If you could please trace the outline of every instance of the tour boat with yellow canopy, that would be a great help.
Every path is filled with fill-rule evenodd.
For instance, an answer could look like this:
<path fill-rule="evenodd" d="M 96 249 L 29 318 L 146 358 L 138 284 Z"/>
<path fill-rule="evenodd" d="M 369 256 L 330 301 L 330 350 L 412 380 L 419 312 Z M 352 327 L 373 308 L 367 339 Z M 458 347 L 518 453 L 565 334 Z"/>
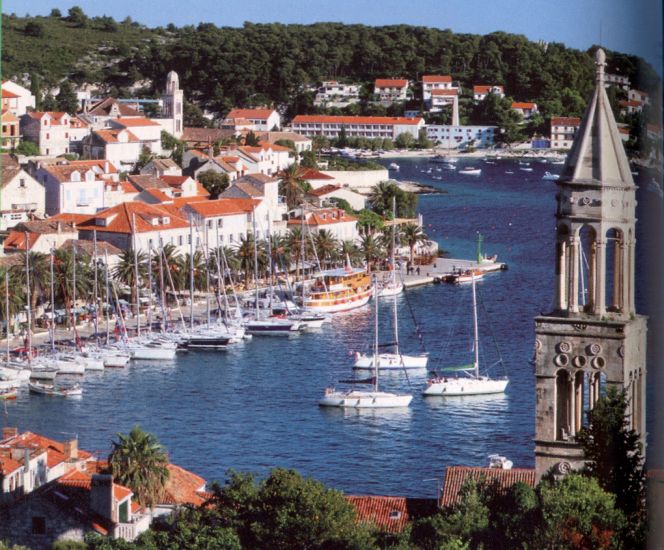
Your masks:
<path fill-rule="evenodd" d="M 371 280 L 365 269 L 352 267 L 348 264 L 346 267 L 322 271 L 316 276 L 315 281 L 304 300 L 304 308 L 312 312 L 333 313 L 345 311 L 366 305 L 372 296 L 373 292 Z"/>

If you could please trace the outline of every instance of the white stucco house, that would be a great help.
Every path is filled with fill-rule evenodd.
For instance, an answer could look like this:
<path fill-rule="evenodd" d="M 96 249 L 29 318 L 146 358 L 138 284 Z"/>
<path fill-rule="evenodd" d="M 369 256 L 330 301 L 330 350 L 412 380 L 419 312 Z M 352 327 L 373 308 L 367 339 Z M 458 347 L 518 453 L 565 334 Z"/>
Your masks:
<path fill-rule="evenodd" d="M 279 130 L 281 127 L 281 118 L 279 114 L 276 110 L 268 108 L 254 108 L 244 109 L 234 108 L 227 114 L 224 122 L 228 123 L 232 121 L 246 121 L 250 124 L 246 127 L 255 131 L 270 131 L 274 129 Z"/>
<path fill-rule="evenodd" d="M 45 187 L 24 170 L 13 157 L 7 154 L 1 154 L 0 159 L 1 170 L 0 189 L 0 230 L 6 230 L 13 227 L 23 221 L 27 221 L 33 216 L 42 217 L 45 211 Z"/>

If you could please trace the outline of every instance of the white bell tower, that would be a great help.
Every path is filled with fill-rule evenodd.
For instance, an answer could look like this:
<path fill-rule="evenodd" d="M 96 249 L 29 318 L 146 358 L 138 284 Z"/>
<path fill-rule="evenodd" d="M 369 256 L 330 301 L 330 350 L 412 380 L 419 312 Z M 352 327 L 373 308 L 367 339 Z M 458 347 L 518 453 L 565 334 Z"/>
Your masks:
<path fill-rule="evenodd" d="M 170 71 L 167 76 L 165 90 L 162 97 L 163 103 L 163 114 L 164 118 L 173 120 L 171 135 L 177 138 L 181 138 L 183 131 L 183 107 L 184 99 L 183 92 L 180 88 L 178 74 L 174 71 Z"/>

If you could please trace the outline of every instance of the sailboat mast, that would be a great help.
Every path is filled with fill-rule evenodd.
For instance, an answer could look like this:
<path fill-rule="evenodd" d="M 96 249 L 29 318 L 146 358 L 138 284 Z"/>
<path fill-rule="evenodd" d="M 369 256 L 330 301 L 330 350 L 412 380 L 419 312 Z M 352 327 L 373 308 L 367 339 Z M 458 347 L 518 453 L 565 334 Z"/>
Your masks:
<path fill-rule="evenodd" d="M 373 356 L 374 378 L 374 391 L 377 392 L 378 390 L 378 352 L 379 348 L 378 341 L 378 305 L 377 290 L 376 277 L 374 276 L 373 286 L 374 286 L 373 301 L 374 299 L 374 351 Z"/>
<path fill-rule="evenodd" d="M 55 303 L 54 280 L 54 250 L 52 247 L 50 250 L 50 290 L 51 324 L 51 332 L 50 337 L 51 351 L 54 352 L 55 350 Z"/>
<path fill-rule="evenodd" d="M 153 320 L 152 313 L 152 268 L 152 245 L 149 241 L 148 250 L 148 293 L 149 291 L 148 297 L 149 301 L 148 306 L 148 333 L 151 333 L 152 329 Z"/>
<path fill-rule="evenodd" d="M 163 264 L 162 257 L 163 245 L 163 241 L 159 233 L 159 247 L 160 247 L 158 255 L 159 283 L 159 297 L 162 316 L 161 332 L 163 333 L 166 327 L 167 319 L 164 285 L 164 281 Z"/>
<path fill-rule="evenodd" d="M 97 344 L 99 346 L 98 323 L 99 306 L 98 299 L 98 284 L 97 261 L 97 243 L 96 230 L 93 230 L 93 263 L 94 275 L 93 284 L 94 288 L 93 292 L 94 298 L 94 326 L 95 336 Z"/>
<path fill-rule="evenodd" d="M 141 333 L 140 316 L 140 297 L 139 284 L 138 280 L 139 278 L 138 255 L 136 235 L 136 226 L 135 213 L 132 213 L 132 230 L 134 261 L 134 283 L 136 295 L 136 313 L 137 311 L 136 323 L 137 337 L 140 337 Z"/>
<path fill-rule="evenodd" d="M 254 265 L 255 289 L 255 310 L 256 320 L 260 319 L 259 318 L 259 300 L 258 277 L 258 259 L 257 248 L 256 225 L 256 219 L 255 206 L 252 213 L 252 223 L 253 243 Z"/>
<path fill-rule="evenodd" d="M 304 310 L 305 304 L 305 287 L 304 283 L 305 279 L 305 234 L 304 236 L 305 228 L 305 219 L 304 202 L 301 207 L 301 231 L 300 254 L 301 262 L 302 266 L 301 271 L 301 282 L 302 307 Z"/>
<path fill-rule="evenodd" d="M 9 335 L 10 317 L 9 294 L 9 271 L 8 268 L 5 272 L 5 310 L 6 332 L 6 360 L 8 364 L 10 360 L 10 340 Z"/>
<path fill-rule="evenodd" d="M 393 221 L 391 236 L 392 241 L 391 244 L 391 256 L 390 260 L 393 290 L 393 325 L 395 344 L 395 350 L 397 355 L 400 355 L 398 323 L 397 298 L 396 287 L 397 289 L 397 277 L 395 263 L 396 229 L 396 197 L 392 196 L 392 205 Z"/>
<path fill-rule="evenodd" d="M 478 330 L 477 302 L 476 297 L 476 286 L 474 272 L 473 274 L 471 270 L 472 293 L 473 303 L 473 312 L 474 334 L 474 360 L 475 374 L 476 378 L 479 378 L 479 347 L 478 343 L 479 339 Z"/>
<path fill-rule="evenodd" d="M 209 328 L 211 320 L 210 299 L 209 292 L 210 294 L 210 275 L 209 256 L 208 258 L 209 250 L 209 245 L 208 240 L 209 236 L 208 231 L 208 226 L 206 222 L 205 226 L 204 237 L 204 257 L 206 269 L 206 309 L 207 325 Z"/>
<path fill-rule="evenodd" d="M 108 258 L 107 249 L 105 249 L 104 254 L 104 267 L 105 289 L 105 294 L 106 302 L 105 306 L 106 330 L 106 345 L 110 344 L 110 307 L 111 303 L 109 283 L 109 279 Z"/>
<path fill-rule="evenodd" d="M 193 242 L 194 238 L 193 229 L 193 221 L 190 213 L 189 219 L 190 233 L 189 237 L 190 243 L 190 260 L 189 264 L 190 278 L 190 286 L 189 290 L 190 298 L 190 330 L 193 331 L 194 327 L 194 247 Z"/>
<path fill-rule="evenodd" d="M 32 340 L 31 339 L 31 300 L 30 285 L 29 262 L 29 245 L 28 234 L 26 230 L 25 234 L 26 256 L 25 268 L 26 272 L 26 281 L 27 313 L 27 332 L 28 364 L 30 364 L 32 356 L 31 347 Z"/>
<path fill-rule="evenodd" d="M 269 231 L 270 224 L 269 215 L 268 213 L 267 226 L 267 237 L 268 255 L 269 275 L 268 279 L 269 297 L 269 307 L 270 317 L 273 313 L 273 275 L 274 269 L 272 257 L 272 247 L 270 229 Z"/>
<path fill-rule="evenodd" d="M 74 326 L 74 330 L 77 324 L 77 319 L 76 298 L 77 300 L 76 291 L 76 267 L 77 261 L 76 247 L 75 242 L 72 247 L 73 259 L 73 273 L 72 296 L 72 315 Z"/>

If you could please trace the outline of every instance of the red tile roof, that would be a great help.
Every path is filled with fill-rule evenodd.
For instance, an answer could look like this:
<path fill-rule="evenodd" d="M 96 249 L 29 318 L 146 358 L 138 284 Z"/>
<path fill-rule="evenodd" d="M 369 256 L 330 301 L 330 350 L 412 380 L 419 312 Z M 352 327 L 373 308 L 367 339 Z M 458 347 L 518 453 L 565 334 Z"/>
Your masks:
<path fill-rule="evenodd" d="M 144 117 L 137 117 L 135 118 L 119 118 L 114 121 L 117 124 L 125 127 L 156 126 L 161 126 L 156 122 Z"/>
<path fill-rule="evenodd" d="M 452 89 L 435 89 L 431 90 L 431 95 L 434 96 L 457 96 L 458 94 L 458 89 L 454 88 L 450 88 Z"/>
<path fill-rule="evenodd" d="M 45 115 L 49 115 L 53 120 L 51 124 L 54 125 L 58 125 L 61 123 L 61 119 L 68 113 L 64 112 L 47 112 L 31 111 L 27 113 L 31 118 L 37 120 L 41 120 Z"/>
<path fill-rule="evenodd" d="M 168 464 L 169 476 L 164 493 L 163 504 L 184 505 L 188 505 L 199 506 L 205 503 L 207 499 L 207 494 L 203 492 L 205 488 L 205 480 L 201 477 L 178 466 L 173 464 Z"/>
<path fill-rule="evenodd" d="M 402 88 L 408 86 L 408 80 L 404 79 L 375 79 L 375 87 L 380 88 Z"/>
<path fill-rule="evenodd" d="M 242 214 L 251 212 L 259 205 L 261 201 L 256 199 L 242 198 L 221 198 L 216 200 L 202 201 L 189 203 L 187 207 L 203 217 L 212 217 L 228 215 Z"/>
<path fill-rule="evenodd" d="M 1 95 L 2 93 L 2 98 L 15 98 L 19 97 L 18 95 L 11 91 L 4 88 L 2 88 Z"/>
<path fill-rule="evenodd" d="M 141 202 L 125 202 L 97 213 L 88 220 L 80 225 L 80 229 L 89 230 L 95 229 L 99 232 L 105 232 L 131 234 L 134 219 L 136 223 L 135 231 L 139 233 L 172 229 L 189 228 L 188 222 L 182 218 L 175 216 L 169 211 L 157 205 L 149 205 Z M 164 224 L 152 225 L 151 219 L 169 217 L 169 222 Z M 97 219 L 103 219 L 107 220 L 108 225 L 104 226 L 95 224 Z"/>
<path fill-rule="evenodd" d="M 4 250 L 24 251 L 27 250 L 31 250 L 40 236 L 39 234 L 32 233 L 30 232 L 26 233 L 22 231 L 10 231 L 3 243 Z"/>
<path fill-rule="evenodd" d="M 168 176 L 164 175 L 159 178 L 169 186 L 179 188 L 191 177 L 187 176 Z"/>
<path fill-rule="evenodd" d="M 376 496 L 359 496 L 349 495 L 345 498 L 355 508 L 358 522 L 373 524 L 382 531 L 393 532 L 402 532 L 407 524 L 414 519 L 433 515 L 437 509 L 436 499 L 412 499 L 404 497 Z"/>
<path fill-rule="evenodd" d="M 64 213 L 59 213 L 50 217 L 49 219 L 63 222 L 72 225 L 81 223 L 88 220 L 91 217 L 90 214 Z"/>
<path fill-rule="evenodd" d="M 423 83 L 451 83 L 453 78 L 449 75 L 425 75 L 421 78 Z"/>
<path fill-rule="evenodd" d="M 109 116 L 111 110 L 113 105 L 117 105 L 119 114 L 122 116 L 140 116 L 140 113 L 136 110 L 129 106 L 120 102 L 114 98 L 108 97 L 92 106 L 88 112 L 89 115 L 96 116 Z"/>
<path fill-rule="evenodd" d="M 491 92 L 493 88 L 498 88 L 502 93 L 504 90 L 503 86 L 495 85 L 474 85 L 473 89 L 473 93 L 476 94 L 487 94 Z"/>
<path fill-rule="evenodd" d="M 513 102 L 511 106 L 514 109 L 534 109 L 536 106 L 536 104 L 532 102 Z"/>
<path fill-rule="evenodd" d="M 64 182 L 71 181 L 71 175 L 75 172 L 84 173 L 91 169 L 95 172 L 95 179 L 101 179 L 106 175 L 105 170 L 110 174 L 118 173 L 116 169 L 110 162 L 103 160 L 86 160 L 82 161 L 70 161 L 65 164 L 46 164 L 42 165 L 43 169 L 52 175 L 60 182 Z"/>
<path fill-rule="evenodd" d="M 423 118 L 390 117 L 374 116 L 338 116 L 316 115 L 297 115 L 293 120 L 293 124 L 311 123 L 318 124 L 326 123 L 329 124 L 341 124 L 345 125 L 362 124 L 387 125 L 418 125 Z"/>
<path fill-rule="evenodd" d="M 244 109 L 235 108 L 230 111 L 226 117 L 228 119 L 236 119 L 241 118 L 248 119 L 263 120 L 267 120 L 274 111 L 273 109 L 266 108 Z"/>
<path fill-rule="evenodd" d="M 311 168 L 303 168 L 300 174 L 300 178 L 306 180 L 333 180 L 334 178 L 315 169 Z"/>
<path fill-rule="evenodd" d="M 580 126 L 581 119 L 577 117 L 551 117 L 551 126 Z"/>
<path fill-rule="evenodd" d="M 444 485 L 440 503 L 441 507 L 451 506 L 458 502 L 459 492 L 465 482 L 469 479 L 477 481 L 485 480 L 491 482 L 495 480 L 498 484 L 501 490 L 505 490 L 519 482 L 525 483 L 531 487 L 535 487 L 535 469 L 527 469 L 515 468 L 508 470 L 494 468 L 480 467 L 452 466 L 446 469 Z"/>
<path fill-rule="evenodd" d="M 12 473 L 19 469 L 22 465 L 22 463 L 12 459 L 13 458 L 0 456 L 0 473 L 4 476 Z"/>
<path fill-rule="evenodd" d="M 338 190 L 342 188 L 339 185 L 328 184 L 316 189 L 312 189 L 307 192 L 307 195 L 315 196 L 316 197 L 320 197 Z"/>
<path fill-rule="evenodd" d="M 128 138 L 127 142 L 138 142 L 140 141 L 133 133 L 128 130 L 124 129 L 111 130 L 105 129 L 107 130 L 98 130 L 93 133 L 106 143 L 119 143 L 118 135 L 122 132 L 126 132 Z"/>
<path fill-rule="evenodd" d="M 635 100 L 628 100 L 630 101 L 624 100 L 619 101 L 619 106 L 630 107 L 640 107 L 642 106 L 642 102 Z"/>

